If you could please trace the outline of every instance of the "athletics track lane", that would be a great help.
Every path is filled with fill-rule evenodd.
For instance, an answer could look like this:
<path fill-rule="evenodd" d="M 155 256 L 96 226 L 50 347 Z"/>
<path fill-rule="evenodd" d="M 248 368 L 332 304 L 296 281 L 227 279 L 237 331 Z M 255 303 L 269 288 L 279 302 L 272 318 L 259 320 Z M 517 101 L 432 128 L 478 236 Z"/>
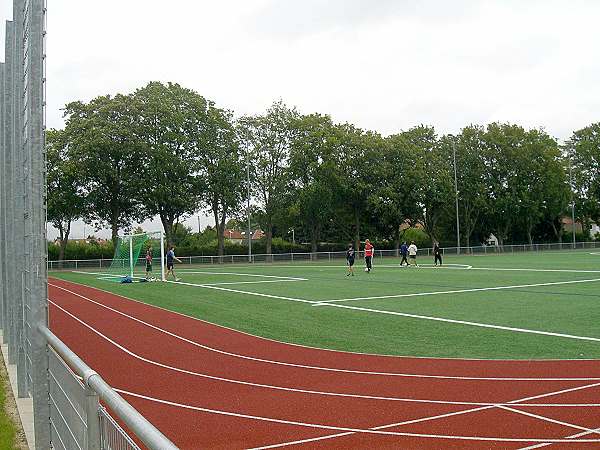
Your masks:
<path fill-rule="evenodd" d="M 297 363 L 351 369 L 420 373 L 424 371 L 467 376 L 507 376 L 507 372 L 521 376 L 533 376 L 514 362 L 493 362 L 483 370 L 484 361 L 432 360 L 369 356 L 319 350 L 277 343 L 222 328 L 79 285 L 51 280 L 72 292 L 51 287 L 50 299 L 90 326 L 143 357 L 190 371 L 257 383 L 330 392 L 460 401 L 503 402 L 591 384 L 595 381 L 501 381 L 430 379 L 342 373 L 276 365 L 233 357 L 197 347 L 89 301 L 93 300 L 190 339 L 243 354 Z M 177 403 L 291 421 L 362 429 L 477 408 L 473 406 L 404 402 L 329 396 L 277 390 L 261 387 L 240 385 L 177 372 L 130 357 L 55 306 L 51 310 L 51 328 L 70 346 L 113 385 L 124 390 Z M 200 446 L 249 447 L 331 434 L 336 432 L 189 410 L 125 396 L 184 449 Z M 559 438 L 575 434 L 578 430 L 494 408 L 384 430 L 428 434 L 504 437 Z M 310 446 L 347 447 L 354 441 L 360 446 L 402 446 L 406 448 L 441 448 L 440 439 L 355 434 L 316 442 Z M 443 448 L 517 448 L 525 445 L 505 442 L 443 440 Z M 594 361 L 582 361 L 583 365 L 569 363 L 568 376 L 589 376 L 597 366 Z M 556 376 L 565 362 L 548 362 L 546 372 L 536 363 L 524 363 L 547 376 Z M 597 414 L 576 408 L 575 423 L 592 422 Z M 573 402 L 585 402 L 587 398 L 598 398 L 598 390 L 591 396 L 583 390 L 570 393 Z M 559 402 L 557 396 L 541 398 L 535 402 Z M 536 413 L 547 415 L 549 408 L 538 408 Z M 598 426 L 598 422 L 582 424 L 589 427 Z M 135 373 L 144 373 L 141 383 Z M 86 296 L 88 301 L 74 294 Z M 117 357 L 119 368 L 113 363 Z"/>

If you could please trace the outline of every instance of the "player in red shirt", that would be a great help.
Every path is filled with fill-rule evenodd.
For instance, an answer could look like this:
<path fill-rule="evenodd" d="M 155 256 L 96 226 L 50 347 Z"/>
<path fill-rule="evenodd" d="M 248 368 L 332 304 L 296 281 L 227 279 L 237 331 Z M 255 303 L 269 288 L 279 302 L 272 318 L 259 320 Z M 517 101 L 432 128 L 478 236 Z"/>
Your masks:
<path fill-rule="evenodd" d="M 374 248 L 372 244 L 370 243 L 369 239 L 366 239 L 365 244 L 364 250 L 365 254 L 366 272 L 370 272 L 372 268 L 372 260 L 374 253 Z"/>

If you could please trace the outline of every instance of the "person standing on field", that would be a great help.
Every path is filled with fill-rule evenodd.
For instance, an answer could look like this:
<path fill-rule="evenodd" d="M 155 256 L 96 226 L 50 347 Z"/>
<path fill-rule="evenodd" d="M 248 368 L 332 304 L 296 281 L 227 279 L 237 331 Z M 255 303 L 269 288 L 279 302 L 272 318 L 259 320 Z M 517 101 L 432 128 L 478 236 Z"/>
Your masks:
<path fill-rule="evenodd" d="M 442 263 L 442 255 L 440 247 L 438 242 L 434 242 L 433 250 L 434 258 L 434 265 L 437 266 L 439 260 L 439 264 L 441 267 Z"/>
<path fill-rule="evenodd" d="M 180 281 L 180 279 L 176 277 L 175 273 L 174 272 L 174 261 L 181 263 L 181 262 L 175 255 L 174 250 L 174 246 L 171 246 L 168 251 L 166 256 L 167 262 L 166 267 L 167 265 L 167 273 L 165 278 L 168 278 L 168 274 L 172 274 L 175 281 Z"/>
<path fill-rule="evenodd" d="M 416 260 L 418 249 L 414 241 L 411 241 L 411 245 L 408 248 L 409 257 L 412 265 L 416 267 L 418 267 L 417 261 Z"/>
<path fill-rule="evenodd" d="M 405 262 L 407 267 L 409 264 L 407 259 L 408 253 L 408 247 L 406 242 L 403 242 L 400 248 L 400 252 L 402 257 L 400 265 L 402 267 Z"/>
<path fill-rule="evenodd" d="M 148 281 L 151 280 L 152 276 L 152 258 L 153 260 L 152 253 L 152 249 L 150 246 L 147 250 L 145 258 L 146 266 L 146 278 L 144 278 Z"/>
<path fill-rule="evenodd" d="M 370 273 L 370 272 L 372 268 L 372 260 L 374 253 L 374 248 L 372 244 L 370 243 L 369 239 L 366 239 L 364 249 L 365 255 L 366 271 Z"/>
<path fill-rule="evenodd" d="M 355 251 L 352 244 L 349 244 L 349 247 L 346 254 L 347 263 L 348 267 L 348 271 L 347 276 L 354 276 L 354 273 L 353 266 L 355 262 Z"/>

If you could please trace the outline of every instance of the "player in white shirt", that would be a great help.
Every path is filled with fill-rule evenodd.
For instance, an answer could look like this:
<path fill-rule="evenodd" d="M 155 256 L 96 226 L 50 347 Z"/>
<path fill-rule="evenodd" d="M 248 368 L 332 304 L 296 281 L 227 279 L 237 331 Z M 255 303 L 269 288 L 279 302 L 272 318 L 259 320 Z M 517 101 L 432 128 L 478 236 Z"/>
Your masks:
<path fill-rule="evenodd" d="M 419 267 L 416 260 L 418 249 L 414 241 L 412 241 L 410 246 L 408 247 L 409 259 L 411 263 L 411 265 L 414 265 L 415 267 Z"/>

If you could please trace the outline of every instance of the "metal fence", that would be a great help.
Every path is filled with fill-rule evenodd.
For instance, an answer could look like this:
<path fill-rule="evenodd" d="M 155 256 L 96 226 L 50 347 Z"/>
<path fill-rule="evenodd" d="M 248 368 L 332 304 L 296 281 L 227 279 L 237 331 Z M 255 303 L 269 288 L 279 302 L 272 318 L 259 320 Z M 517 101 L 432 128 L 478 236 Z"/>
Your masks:
<path fill-rule="evenodd" d="M 117 422 L 122 423 L 149 449 L 172 449 L 177 448 L 48 330 L 47 255 L 45 189 L 45 88 L 46 0 L 13 0 L 13 20 L 6 22 L 5 62 L 0 62 L 0 326 L 3 340 L 8 348 L 8 363 L 17 366 L 17 396 L 23 398 L 32 397 L 35 436 L 28 436 L 28 444 L 36 449 L 103 450 L 138 448 L 135 442 L 127 436 Z M 114 420 L 100 402 L 114 414 Z"/>
<path fill-rule="evenodd" d="M 104 402 L 106 406 L 119 413 L 119 417 L 142 443 L 151 449 L 171 450 L 178 448 L 139 413 L 116 392 L 94 371 L 88 366 L 47 328 L 41 325 L 40 332 L 48 342 L 49 354 L 49 390 L 51 441 L 52 448 L 68 450 L 82 449 L 109 450 L 140 450 L 140 446 L 129 436 L 100 402 Z"/>
<path fill-rule="evenodd" d="M 314 261 L 319 262 L 345 259 L 345 251 L 338 252 L 292 253 L 272 254 L 238 255 L 210 256 L 192 256 L 178 257 L 184 265 L 199 265 L 259 263 L 297 263 Z M 441 250 L 444 255 L 480 255 L 509 254 L 530 252 L 566 251 L 571 250 L 600 249 L 600 241 L 589 241 L 591 242 L 564 243 L 530 244 L 495 246 L 446 247 Z M 48 261 L 48 270 L 74 270 L 105 269 L 111 266 L 111 259 L 92 259 L 88 260 L 78 260 Z M 375 250 L 375 258 L 382 258 L 398 257 L 397 250 Z M 422 248 L 418 250 L 418 256 L 432 256 L 434 251 L 430 248 Z M 145 264 L 145 260 L 140 258 L 137 265 L 141 266 Z M 357 252 L 359 257 L 363 257 L 363 252 Z"/>

